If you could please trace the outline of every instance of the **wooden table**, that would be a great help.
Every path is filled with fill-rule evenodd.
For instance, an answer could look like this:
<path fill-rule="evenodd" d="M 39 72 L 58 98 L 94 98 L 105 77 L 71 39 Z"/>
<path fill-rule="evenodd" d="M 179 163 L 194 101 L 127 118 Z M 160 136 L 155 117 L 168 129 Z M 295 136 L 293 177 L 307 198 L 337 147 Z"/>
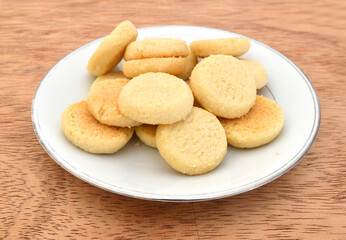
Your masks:
<path fill-rule="evenodd" d="M 108 239 L 255 239 L 346 239 L 346 149 L 345 145 L 346 107 L 346 1 L 336 1 L 233 1 L 92 1 L 72 0 L 68 1 L 0 0 L 0 7 L 0 181 L 0 239 Z M 110 193 L 92 186 L 76 178 L 57 165 L 41 147 L 33 132 L 30 113 L 32 99 L 36 88 L 47 71 L 62 57 L 82 45 L 107 34 L 123 19 L 131 19 L 137 27 L 174 24 L 207 26 L 241 33 L 270 45 L 292 59 L 309 77 L 318 93 L 322 109 L 322 119 L 319 134 L 311 150 L 295 168 L 275 181 L 260 188 L 237 196 L 219 200 L 195 203 L 168 203 L 137 200 Z"/>

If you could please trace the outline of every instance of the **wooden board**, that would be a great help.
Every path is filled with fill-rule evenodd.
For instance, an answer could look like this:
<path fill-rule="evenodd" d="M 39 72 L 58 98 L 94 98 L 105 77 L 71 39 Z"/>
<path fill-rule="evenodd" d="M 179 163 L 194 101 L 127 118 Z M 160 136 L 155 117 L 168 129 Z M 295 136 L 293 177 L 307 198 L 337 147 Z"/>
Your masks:
<path fill-rule="evenodd" d="M 92 1 L 72 0 L 68 1 L 2 0 L 0 4 L 0 204 L 0 239 L 108 239 L 252 239 L 346 239 L 346 149 L 345 145 L 346 101 L 345 95 L 346 89 L 346 1 L 194 1 Z M 218 28 L 240 33 L 261 41 L 275 48 L 293 60 L 309 77 L 317 91 L 322 106 L 322 120 L 319 134 L 311 150 L 294 169 L 273 182 L 253 191 L 241 195 L 220 200 L 196 203 L 168 203 L 144 201 L 120 196 L 99 189 L 81 181 L 58 166 L 46 153 L 37 141 L 32 128 L 30 112 L 32 98 L 39 83 L 47 71 L 63 56 L 84 44 L 107 34 L 123 19 L 131 19 L 137 27 L 157 25 L 198 25 Z"/>

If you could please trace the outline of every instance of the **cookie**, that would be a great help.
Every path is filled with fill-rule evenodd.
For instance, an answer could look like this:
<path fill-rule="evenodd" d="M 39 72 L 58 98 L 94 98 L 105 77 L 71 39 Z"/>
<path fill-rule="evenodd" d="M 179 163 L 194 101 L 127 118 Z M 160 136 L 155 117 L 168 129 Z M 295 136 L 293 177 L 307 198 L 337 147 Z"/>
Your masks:
<path fill-rule="evenodd" d="M 185 62 L 186 66 L 185 71 L 184 73 L 177 76 L 178 77 L 185 80 L 189 78 L 193 69 L 196 65 L 198 62 L 198 60 L 196 56 L 190 51 L 188 56 L 185 58 Z"/>
<path fill-rule="evenodd" d="M 156 143 L 156 133 L 158 125 L 154 125 L 144 124 L 143 125 L 136 127 L 135 130 L 136 134 L 142 142 L 151 147 L 156 148 L 157 148 Z"/>
<path fill-rule="evenodd" d="M 239 59 L 242 63 L 246 65 L 248 69 L 254 76 L 256 87 L 258 89 L 259 89 L 265 86 L 267 82 L 268 79 L 266 70 L 263 65 L 259 62 L 253 60 L 245 59 Z"/>
<path fill-rule="evenodd" d="M 239 148 L 252 148 L 260 146 L 266 144 L 270 142 L 278 136 L 281 131 L 283 127 L 285 117 L 282 108 L 276 103 L 274 101 L 262 96 L 257 96 L 256 102 L 255 104 L 248 113 L 240 118 L 232 119 L 224 119 L 220 118 L 221 123 L 225 129 L 228 143 L 233 146 Z"/>
<path fill-rule="evenodd" d="M 91 114 L 89 111 L 86 101 L 83 101 L 73 104 L 66 108 L 61 117 L 62 129 L 65 135 L 73 144 L 87 152 L 98 154 L 108 154 L 116 152 L 122 148 L 131 139 L 134 130 L 130 128 L 113 127 L 99 123 Z"/>
<path fill-rule="evenodd" d="M 224 158 L 227 151 L 227 142 L 225 132 L 219 120 L 212 114 L 200 108 L 194 107 L 191 112 L 184 120 L 170 125 L 159 125 L 156 134 L 156 141 L 158 149 L 161 155 L 171 167 L 180 172 L 189 175 L 196 175 L 206 173 L 212 170 L 219 165 Z"/>
<path fill-rule="evenodd" d="M 241 37 L 239 38 L 232 38 L 214 39 L 194 41 L 191 43 L 190 47 L 193 53 L 197 56 L 201 58 L 207 57 L 211 55 L 215 55 L 220 54 L 226 55 L 239 56 L 245 54 L 249 49 L 251 44 L 249 40 L 247 38 Z"/>
<path fill-rule="evenodd" d="M 115 79 L 110 79 L 95 81 L 90 88 L 87 98 L 87 103 L 91 114 L 101 123 L 113 126 L 126 127 L 132 127 L 142 124 L 126 117 L 119 111 L 118 102 L 118 98 L 120 93 L 122 89 L 130 80 L 123 78 L 117 78 Z"/>
<path fill-rule="evenodd" d="M 172 75 L 164 73 L 146 73 L 134 78 L 125 86 L 123 88 L 119 96 L 119 104 L 120 112 L 129 118 L 143 123 L 152 124 L 169 124 L 182 120 L 191 111 L 193 104 L 193 96 L 191 91 L 187 84 L 182 80 Z"/>
<path fill-rule="evenodd" d="M 99 46 L 93 54 L 89 60 L 88 64 L 87 69 L 92 75 L 99 76 L 105 74 L 111 70 L 120 62 L 123 57 L 127 45 L 136 40 L 138 34 L 135 26 L 129 21 L 123 21 L 101 42 Z"/>
<path fill-rule="evenodd" d="M 109 72 L 98 77 L 97 77 L 95 81 L 100 81 L 112 79 L 122 78 L 126 78 L 126 76 L 124 75 L 122 71 L 113 71 Z"/>
<path fill-rule="evenodd" d="M 188 46 L 187 46 L 186 42 L 180 39 L 176 38 L 152 38 L 134 42 L 128 45 L 125 52 L 124 57 L 125 60 L 133 60 L 149 58 L 154 58 L 175 57 L 184 57 L 188 56 L 189 52 Z"/>
<path fill-rule="evenodd" d="M 123 64 L 123 71 L 126 77 L 132 78 L 144 73 L 153 72 L 162 72 L 174 75 L 178 75 L 184 73 L 185 69 L 185 58 L 181 57 L 171 57 L 169 58 L 154 58 L 134 60 L 125 61 Z"/>
<path fill-rule="evenodd" d="M 194 95 L 203 108 L 218 116 L 226 118 L 234 118 L 242 116 L 248 112 L 255 102 L 256 98 L 256 87 L 253 75 L 248 72 L 247 67 L 234 57 L 225 55 L 212 55 L 212 56 L 205 58 L 200 62 L 194 68 L 190 77 L 190 85 Z"/>

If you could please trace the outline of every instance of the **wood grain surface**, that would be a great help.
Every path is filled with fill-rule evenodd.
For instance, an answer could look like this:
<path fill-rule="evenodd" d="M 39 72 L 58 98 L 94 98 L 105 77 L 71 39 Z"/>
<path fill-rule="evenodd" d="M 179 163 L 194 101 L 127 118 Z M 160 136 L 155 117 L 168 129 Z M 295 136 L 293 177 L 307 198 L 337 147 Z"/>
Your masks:
<path fill-rule="evenodd" d="M 345 145 L 346 103 L 346 1 L 220 1 L 216 0 L 210 1 L 94 1 L 88 0 L 50 1 L 0 0 L 0 201 L 0 239 L 346 239 L 346 149 Z M 130 19 L 138 27 L 157 25 L 198 25 L 223 29 L 243 34 L 268 44 L 292 59 L 310 78 L 318 94 L 322 109 L 321 127 L 315 143 L 309 152 L 295 168 L 280 178 L 258 189 L 237 196 L 219 200 L 194 203 L 166 203 L 137 200 L 110 193 L 92 186 L 76 178 L 57 165 L 41 147 L 33 132 L 30 113 L 32 99 L 38 85 L 45 74 L 57 61 L 78 47 L 107 34 L 123 19 Z"/>

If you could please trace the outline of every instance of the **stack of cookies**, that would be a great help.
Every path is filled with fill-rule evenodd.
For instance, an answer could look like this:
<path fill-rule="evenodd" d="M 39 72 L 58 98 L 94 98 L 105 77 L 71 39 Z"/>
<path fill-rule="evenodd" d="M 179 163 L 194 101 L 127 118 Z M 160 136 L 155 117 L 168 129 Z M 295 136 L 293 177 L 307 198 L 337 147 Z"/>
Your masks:
<path fill-rule="evenodd" d="M 167 73 L 173 75 L 178 75 L 184 73 L 186 64 L 185 63 L 185 57 L 188 57 L 189 50 L 186 42 L 180 39 L 168 38 L 155 38 L 153 39 L 147 39 L 140 41 L 133 42 L 129 44 L 125 52 L 124 57 L 125 61 L 123 65 L 123 71 L 126 77 L 132 78 L 144 73 L 151 72 L 162 72 Z"/>
<path fill-rule="evenodd" d="M 280 106 L 270 99 L 256 95 L 256 90 L 264 86 L 267 81 L 266 70 L 261 63 L 252 60 L 236 58 L 250 49 L 250 41 L 245 38 L 234 38 L 193 41 L 189 47 L 184 40 L 173 38 L 159 38 L 136 41 L 137 31 L 131 22 L 125 21 L 120 24 L 100 45 L 90 59 L 87 68 L 97 78 L 91 87 L 86 100 L 69 106 L 62 115 L 62 128 L 67 138 L 74 144 L 85 151 L 96 154 L 117 152 L 130 140 L 134 132 L 146 145 L 158 149 L 161 155 L 171 167 L 184 174 L 195 175 L 206 173 L 217 167 L 223 160 L 227 152 L 227 142 L 237 148 L 253 148 L 269 143 L 280 133 L 284 122 L 284 115 Z M 120 61 L 124 57 L 123 72 L 111 71 Z M 197 57 L 203 58 L 199 63 Z M 183 80 L 190 79 L 190 83 Z"/>

